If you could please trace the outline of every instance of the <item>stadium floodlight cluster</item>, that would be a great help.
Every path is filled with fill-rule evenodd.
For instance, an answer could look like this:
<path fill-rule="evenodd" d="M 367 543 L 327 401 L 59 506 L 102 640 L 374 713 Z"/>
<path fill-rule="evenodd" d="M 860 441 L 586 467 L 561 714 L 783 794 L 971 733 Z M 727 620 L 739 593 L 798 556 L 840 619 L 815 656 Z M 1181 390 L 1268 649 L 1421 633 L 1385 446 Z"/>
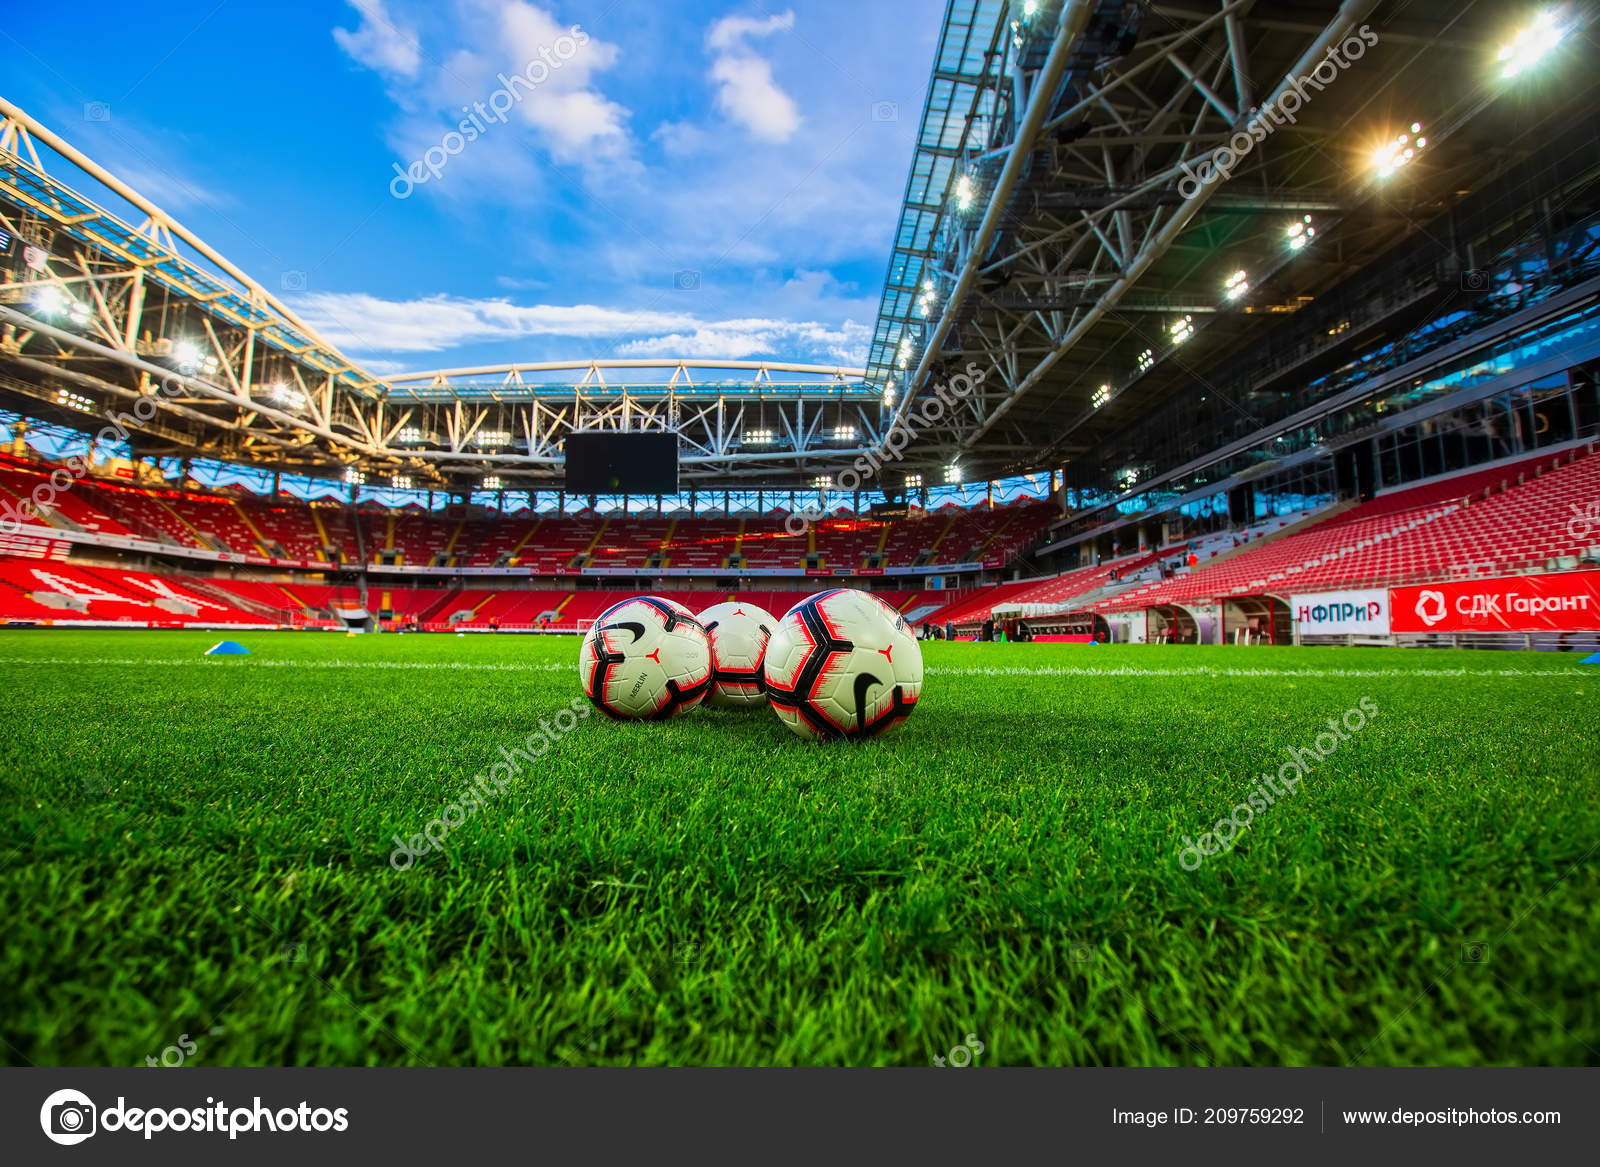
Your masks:
<path fill-rule="evenodd" d="M 956 181 L 953 188 L 953 201 L 957 210 L 964 213 L 970 210 L 974 204 L 976 197 L 976 184 L 970 175 L 962 173 Z"/>
<path fill-rule="evenodd" d="M 88 324 L 91 316 L 90 308 L 53 284 L 47 284 L 39 289 L 34 298 L 35 308 L 48 320 L 63 320 L 72 326 L 81 328 Z"/>
<path fill-rule="evenodd" d="M 491 491 L 500 490 L 503 486 L 503 481 L 500 475 L 487 475 L 481 481 L 481 489 Z"/>
<path fill-rule="evenodd" d="M 1541 61 L 1561 43 L 1572 29 L 1571 23 L 1564 20 L 1558 9 L 1550 8 L 1540 12 L 1530 24 L 1519 31 L 1511 41 L 1500 49 L 1497 59 L 1502 65 L 1501 75 L 1505 80 L 1517 77 Z"/>
<path fill-rule="evenodd" d="M 285 382 L 279 381 L 271 384 L 268 391 L 271 399 L 288 408 L 297 410 L 305 408 L 307 404 L 306 394 L 299 387 L 289 386 Z"/>
<path fill-rule="evenodd" d="M 1312 214 L 1305 214 L 1302 218 L 1290 224 L 1286 232 L 1289 248 L 1293 251 L 1300 251 L 1309 244 L 1316 234 Z"/>
<path fill-rule="evenodd" d="M 1248 277 L 1246 271 L 1239 269 L 1229 276 L 1225 282 L 1225 296 L 1230 302 L 1238 299 L 1249 291 Z"/>
<path fill-rule="evenodd" d="M 1402 131 L 1391 141 L 1383 145 L 1375 152 L 1374 159 L 1378 177 L 1387 178 L 1411 162 L 1420 150 L 1427 146 L 1427 138 L 1421 135 L 1422 127 L 1420 123 L 1412 122 L 1408 131 Z"/>
<path fill-rule="evenodd" d="M 196 342 L 188 340 L 179 340 L 173 344 L 171 351 L 171 360 L 177 371 L 185 376 L 214 375 L 220 367 L 216 357 L 203 351 Z"/>
<path fill-rule="evenodd" d="M 61 389 L 56 392 L 56 402 L 63 406 L 83 412 L 94 412 L 95 408 L 94 402 L 86 396 L 72 391 Z"/>

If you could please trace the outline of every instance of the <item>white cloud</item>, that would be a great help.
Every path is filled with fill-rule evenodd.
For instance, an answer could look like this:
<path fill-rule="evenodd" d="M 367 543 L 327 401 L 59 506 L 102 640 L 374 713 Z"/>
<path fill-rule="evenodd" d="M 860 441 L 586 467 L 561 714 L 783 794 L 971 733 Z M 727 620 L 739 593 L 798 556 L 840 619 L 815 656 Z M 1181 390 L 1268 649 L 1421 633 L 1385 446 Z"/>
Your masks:
<path fill-rule="evenodd" d="M 557 156 L 573 157 L 590 148 L 614 149 L 626 143 L 625 122 L 629 111 L 606 98 L 593 86 L 593 74 L 615 65 L 619 55 L 617 47 L 593 38 L 579 26 L 561 26 L 550 12 L 520 0 L 497 0 L 499 32 L 493 49 L 509 54 L 518 69 L 539 77 L 544 71 L 532 68 L 535 60 L 549 65 L 548 77 L 526 95 L 518 110 L 522 120 L 539 131 Z"/>
<path fill-rule="evenodd" d="M 333 28 L 333 37 L 341 49 L 353 59 L 383 74 L 410 77 L 417 73 L 421 63 L 419 44 L 414 30 L 396 25 L 384 7 L 383 0 L 347 0 L 363 19 L 355 32 L 339 27 Z"/>
<path fill-rule="evenodd" d="M 564 337 L 588 342 L 592 347 L 575 355 L 582 357 L 603 355 L 599 342 L 624 341 L 612 350 L 619 356 L 670 356 L 736 359 L 758 355 L 785 359 L 806 358 L 863 365 L 872 329 L 849 319 L 839 327 L 816 322 L 761 318 L 704 320 L 682 311 L 615 309 L 589 305 L 517 305 L 505 299 L 475 299 L 438 295 L 407 301 L 388 301 L 363 293 L 310 293 L 293 299 L 292 308 L 329 341 L 354 355 L 443 352 L 471 345 L 539 337 Z M 396 371 L 391 360 L 366 360 L 370 370 Z"/>
<path fill-rule="evenodd" d="M 799 128 L 801 120 L 796 102 L 775 82 L 771 62 L 752 50 L 747 41 L 789 31 L 794 27 L 794 12 L 787 11 L 764 20 L 730 15 L 713 24 L 707 35 L 707 47 L 714 55 L 709 77 L 717 84 L 716 106 L 731 120 L 747 129 L 755 138 L 775 142 L 787 142 Z"/>
<path fill-rule="evenodd" d="M 691 330 L 626 341 L 615 349 L 620 356 L 649 356 L 736 359 L 758 356 L 822 358 L 854 367 L 865 365 L 872 328 L 847 319 L 838 329 L 812 322 L 757 318 L 707 322 Z"/>
<path fill-rule="evenodd" d="M 659 142 L 664 152 L 669 156 L 680 157 L 700 153 L 713 143 L 712 137 L 704 130 L 687 121 L 662 122 L 650 136 L 651 140 Z"/>
<path fill-rule="evenodd" d="M 763 20 L 755 18 L 733 15 L 727 16 L 716 22 L 707 33 L 707 44 L 710 49 L 720 52 L 743 48 L 746 40 L 750 38 L 762 38 L 778 32 L 791 32 L 794 25 L 794 15 L 791 9 Z"/>
<path fill-rule="evenodd" d="M 503 298 L 475 299 L 437 295 L 406 301 L 389 301 L 364 293 L 312 293 L 295 299 L 293 307 L 304 319 L 338 347 L 364 353 L 439 352 L 473 343 L 541 336 L 611 338 L 692 325 L 695 319 L 689 313 L 614 309 L 590 305 L 517 305 Z"/>
<path fill-rule="evenodd" d="M 430 40 L 441 42 L 432 56 L 436 66 L 423 61 L 416 32 L 395 25 L 383 8 L 384 0 L 348 0 L 363 13 L 363 25 L 355 32 L 335 28 L 334 36 L 347 55 L 380 73 L 401 116 L 389 127 L 388 141 L 406 164 L 474 120 L 470 143 L 450 165 L 460 187 L 499 180 L 509 189 L 525 188 L 533 175 L 531 141 L 562 163 L 625 157 L 628 151 L 627 109 L 599 92 L 596 75 L 616 64 L 620 51 L 574 24 L 562 24 L 552 11 L 524 0 L 455 0 L 453 13 L 431 13 Z M 443 180 L 430 188 L 448 196 L 462 193 Z"/>

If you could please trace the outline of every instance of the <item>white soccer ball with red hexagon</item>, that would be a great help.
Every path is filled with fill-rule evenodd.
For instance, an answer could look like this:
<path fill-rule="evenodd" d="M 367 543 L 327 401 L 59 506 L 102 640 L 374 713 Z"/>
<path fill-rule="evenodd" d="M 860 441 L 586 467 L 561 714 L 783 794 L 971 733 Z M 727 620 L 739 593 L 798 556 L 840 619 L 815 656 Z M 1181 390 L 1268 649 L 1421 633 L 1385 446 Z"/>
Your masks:
<path fill-rule="evenodd" d="M 766 703 L 763 663 L 769 638 L 778 620 L 758 605 L 735 601 L 715 605 L 702 611 L 698 618 L 711 640 L 713 676 L 712 688 L 707 698 L 707 705 L 734 708 L 750 708 Z"/>
<path fill-rule="evenodd" d="M 917 639 L 900 613 L 867 592 L 841 589 L 815 594 L 794 607 L 778 623 L 768 643 L 764 669 L 769 700 L 782 722 L 804 738 L 866 738 L 888 731 L 908 717 L 920 697 L 924 667 Z"/>
<path fill-rule="evenodd" d="M 656 596 L 641 596 L 619 603 L 601 613 L 585 636 L 579 653 L 579 670 L 585 693 L 600 710 L 618 720 L 662 719 L 683 713 L 700 704 L 711 688 L 711 642 L 695 615 L 684 606 Z"/>

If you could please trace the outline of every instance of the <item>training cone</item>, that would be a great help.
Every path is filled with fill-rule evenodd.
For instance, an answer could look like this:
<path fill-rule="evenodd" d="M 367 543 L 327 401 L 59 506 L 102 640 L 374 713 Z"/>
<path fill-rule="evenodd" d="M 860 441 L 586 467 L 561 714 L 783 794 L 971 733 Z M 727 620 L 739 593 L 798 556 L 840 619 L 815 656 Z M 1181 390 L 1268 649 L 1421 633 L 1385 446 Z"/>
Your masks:
<path fill-rule="evenodd" d="M 1600 653 L 1596 653 L 1578 662 L 1582 664 L 1600 664 Z"/>
<path fill-rule="evenodd" d="M 248 655 L 250 651 L 236 641 L 225 640 L 218 643 L 206 651 L 205 655 Z"/>

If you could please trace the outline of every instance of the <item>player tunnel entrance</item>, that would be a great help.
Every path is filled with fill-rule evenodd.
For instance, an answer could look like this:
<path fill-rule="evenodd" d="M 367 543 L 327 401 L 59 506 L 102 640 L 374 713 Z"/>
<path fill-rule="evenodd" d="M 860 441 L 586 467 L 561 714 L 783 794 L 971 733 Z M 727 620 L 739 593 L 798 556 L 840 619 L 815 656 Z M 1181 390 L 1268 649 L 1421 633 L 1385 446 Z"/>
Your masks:
<path fill-rule="evenodd" d="M 1287 644 L 1292 642 L 1292 625 L 1289 605 L 1285 599 L 1274 596 L 1245 596 L 1226 599 L 1222 605 L 1223 642 L 1229 644 Z"/>

